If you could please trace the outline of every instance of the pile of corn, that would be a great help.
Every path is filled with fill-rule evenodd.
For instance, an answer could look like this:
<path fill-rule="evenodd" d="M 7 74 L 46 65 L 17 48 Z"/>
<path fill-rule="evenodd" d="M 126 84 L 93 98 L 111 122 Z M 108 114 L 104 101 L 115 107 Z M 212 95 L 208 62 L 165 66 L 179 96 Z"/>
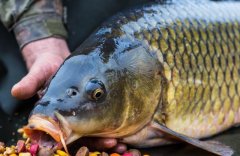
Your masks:
<path fill-rule="evenodd" d="M 60 150 L 52 151 L 53 150 L 44 149 L 40 149 L 38 144 L 35 144 L 31 143 L 29 137 L 28 139 L 24 133 L 23 134 L 23 138 L 27 139 L 25 140 L 19 140 L 16 145 L 16 146 L 13 145 L 9 147 L 6 147 L 4 143 L 0 142 L 0 156 L 70 156 L 69 154 L 64 151 Z M 109 154 L 104 152 L 90 152 L 88 148 L 86 147 L 81 147 L 77 152 L 75 155 L 76 156 L 141 156 L 141 154 L 138 150 L 132 149 L 126 152 L 121 155 L 117 153 L 113 153 Z M 23 131 L 19 130 L 20 133 L 23 133 L 21 132 Z M 145 156 L 150 156 L 148 155 L 142 155 Z"/>

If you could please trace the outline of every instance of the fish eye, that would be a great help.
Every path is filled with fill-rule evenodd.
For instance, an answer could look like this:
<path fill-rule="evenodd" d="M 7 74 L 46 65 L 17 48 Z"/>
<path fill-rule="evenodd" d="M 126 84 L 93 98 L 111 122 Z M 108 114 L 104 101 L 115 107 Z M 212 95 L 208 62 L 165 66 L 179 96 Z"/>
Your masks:
<path fill-rule="evenodd" d="M 91 80 L 87 83 L 87 84 L 85 89 L 87 94 L 90 99 L 91 100 L 98 101 L 102 99 L 106 96 L 106 90 L 104 84 L 102 82 L 98 80 L 93 79 Z"/>

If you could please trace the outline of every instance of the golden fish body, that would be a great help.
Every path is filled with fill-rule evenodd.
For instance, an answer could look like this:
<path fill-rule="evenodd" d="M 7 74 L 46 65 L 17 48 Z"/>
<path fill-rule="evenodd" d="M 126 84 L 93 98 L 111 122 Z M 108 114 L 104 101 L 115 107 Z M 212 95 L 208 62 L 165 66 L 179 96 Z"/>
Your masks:
<path fill-rule="evenodd" d="M 213 135 L 240 123 L 240 10 L 240 2 L 222 2 L 218 3 L 205 1 L 194 3 L 187 1 L 181 3 L 181 1 L 175 4 L 147 7 L 143 9 L 144 14 L 141 18 L 137 19 L 138 13 L 132 15 L 133 21 L 121 26 L 123 31 L 132 37 L 144 42 L 154 51 L 163 67 L 165 80 L 162 98 L 158 113 L 155 114 L 154 119 L 161 123 L 163 123 L 169 128 L 175 131 L 193 137 L 200 138 Z"/>

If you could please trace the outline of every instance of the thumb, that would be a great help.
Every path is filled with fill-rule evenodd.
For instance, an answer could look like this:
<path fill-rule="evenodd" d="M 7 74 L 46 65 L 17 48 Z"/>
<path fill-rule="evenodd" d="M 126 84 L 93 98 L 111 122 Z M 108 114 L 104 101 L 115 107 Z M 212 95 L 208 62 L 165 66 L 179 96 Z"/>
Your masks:
<path fill-rule="evenodd" d="M 35 95 L 40 88 L 45 84 L 46 80 L 52 76 L 53 72 L 48 68 L 44 68 L 36 62 L 32 67 L 30 71 L 21 81 L 14 85 L 11 91 L 11 94 L 15 97 L 22 100 L 27 99 Z"/>

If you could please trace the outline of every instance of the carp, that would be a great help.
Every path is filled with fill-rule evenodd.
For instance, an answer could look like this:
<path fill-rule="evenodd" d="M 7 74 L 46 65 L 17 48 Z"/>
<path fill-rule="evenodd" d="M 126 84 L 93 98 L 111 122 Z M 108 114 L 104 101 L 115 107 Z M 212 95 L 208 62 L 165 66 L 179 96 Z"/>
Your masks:
<path fill-rule="evenodd" d="M 239 124 L 240 119 L 240 2 L 214 2 L 206 0 L 201 1 L 195 0 L 174 0 L 160 3 L 149 4 L 120 13 L 114 16 L 101 25 L 78 49 L 67 58 L 52 79 L 43 96 L 37 103 L 30 115 L 28 123 L 24 128 L 25 133 L 34 141 L 44 144 L 48 141 L 54 146 L 59 147 L 65 146 L 84 136 L 120 138 L 121 142 L 138 147 L 150 147 L 168 144 L 178 141 L 183 141 L 219 155 L 231 155 L 233 152 L 231 148 L 216 142 L 198 140 L 217 134 Z"/>

